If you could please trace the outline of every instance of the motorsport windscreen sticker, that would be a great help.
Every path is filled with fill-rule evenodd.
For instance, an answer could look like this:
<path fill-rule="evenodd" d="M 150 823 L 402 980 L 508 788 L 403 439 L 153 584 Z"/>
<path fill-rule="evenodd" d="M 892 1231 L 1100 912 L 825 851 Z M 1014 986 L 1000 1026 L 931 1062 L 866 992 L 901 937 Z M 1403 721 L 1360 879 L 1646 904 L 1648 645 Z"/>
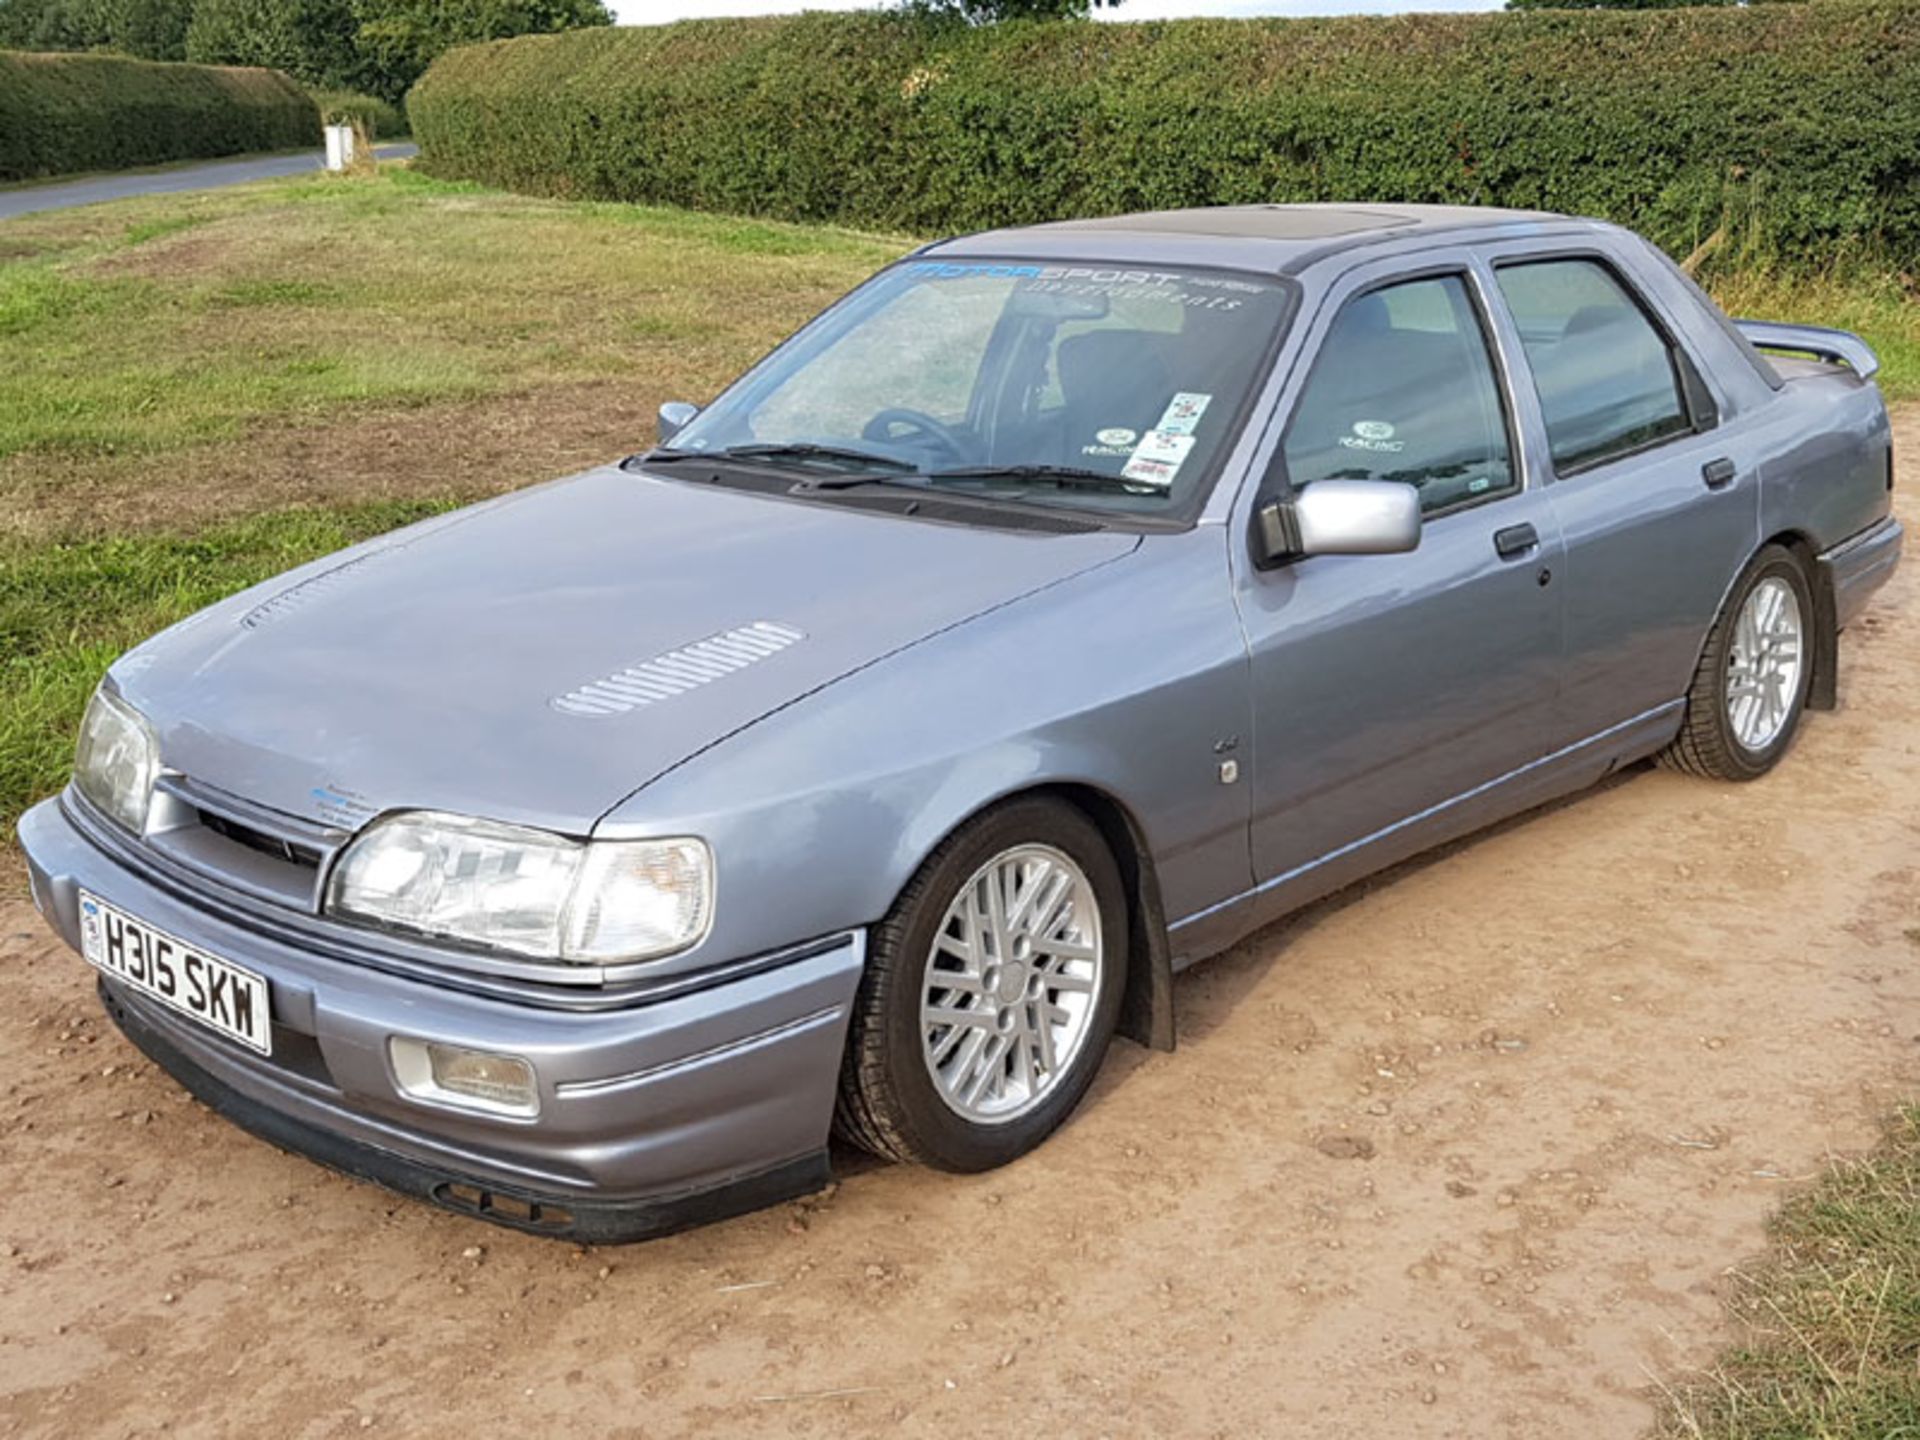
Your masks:
<path fill-rule="evenodd" d="M 996 262 L 922 261 L 907 266 L 907 272 L 917 278 L 940 281 L 985 277 L 1018 279 L 1023 292 L 1127 300 L 1156 301 L 1210 310 L 1236 310 L 1244 304 L 1243 296 L 1266 294 L 1268 287 L 1219 276 L 1098 267 Z"/>
<path fill-rule="evenodd" d="M 1163 488 L 1170 487 L 1195 442 L 1194 436 L 1169 433 L 1155 430 L 1144 436 L 1121 473 L 1124 478 Z"/>

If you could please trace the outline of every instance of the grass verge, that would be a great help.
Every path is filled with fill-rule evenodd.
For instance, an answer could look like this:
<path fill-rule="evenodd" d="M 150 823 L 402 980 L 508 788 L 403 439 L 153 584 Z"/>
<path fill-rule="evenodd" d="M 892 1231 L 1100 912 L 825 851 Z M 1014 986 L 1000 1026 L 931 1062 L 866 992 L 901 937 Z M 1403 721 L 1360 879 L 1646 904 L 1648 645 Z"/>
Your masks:
<path fill-rule="evenodd" d="M 1665 1389 L 1658 1434 L 1666 1440 L 1907 1440 L 1920 1436 L 1920 1107 L 1897 1114 L 1880 1149 L 1863 1158 L 1839 1163 L 1809 1189 L 1788 1203 L 1770 1224 L 1770 1251 L 1757 1265 L 1736 1275 L 1728 1309 L 1740 1337 L 1713 1369 Z"/>
<path fill-rule="evenodd" d="M 526 200 L 388 170 L 369 180 L 322 176 L 21 217 L 0 228 L 0 532 L 42 534 L 197 524 L 249 509 L 409 489 L 445 492 L 429 442 L 350 466 L 332 442 L 375 416 L 410 416 L 441 457 L 460 455 L 477 406 L 508 402 L 534 414 L 539 396 L 594 386 L 629 397 L 626 448 L 645 443 L 645 404 L 708 394 L 793 327 L 904 248 L 906 242 L 848 232 L 634 207 Z M 299 486 L 282 484 L 285 454 L 304 448 L 326 463 L 318 493 L 310 463 Z M 564 406 L 520 438 L 580 431 L 583 418 Z M 219 473 L 219 494 L 184 494 L 174 475 Z M 596 454 L 620 453 L 621 441 L 602 435 Z M 527 456 L 538 466 L 547 454 L 533 442 Z"/>

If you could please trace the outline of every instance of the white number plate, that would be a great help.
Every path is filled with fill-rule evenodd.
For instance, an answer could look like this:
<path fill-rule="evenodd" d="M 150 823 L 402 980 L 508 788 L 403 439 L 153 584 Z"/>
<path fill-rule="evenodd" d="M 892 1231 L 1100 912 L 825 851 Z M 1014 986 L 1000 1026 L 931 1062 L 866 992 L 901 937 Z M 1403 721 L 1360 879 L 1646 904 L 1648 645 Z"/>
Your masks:
<path fill-rule="evenodd" d="M 83 890 L 79 898 L 83 957 L 99 970 L 169 1007 L 265 1055 L 272 1054 L 268 985 L 260 975 L 208 954 L 129 915 Z"/>

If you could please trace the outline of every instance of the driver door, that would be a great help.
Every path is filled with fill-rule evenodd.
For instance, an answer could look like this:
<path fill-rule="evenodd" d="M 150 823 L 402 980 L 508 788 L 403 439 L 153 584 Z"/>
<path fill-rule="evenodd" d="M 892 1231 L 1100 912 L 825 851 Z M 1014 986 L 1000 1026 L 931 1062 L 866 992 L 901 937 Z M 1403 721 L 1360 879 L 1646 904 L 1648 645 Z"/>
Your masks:
<path fill-rule="evenodd" d="M 1417 274 L 1392 261 L 1354 272 L 1317 315 L 1304 378 L 1280 407 L 1286 426 L 1260 495 L 1337 478 L 1401 480 L 1421 491 L 1424 533 L 1416 550 L 1402 555 L 1312 555 L 1242 577 L 1241 604 L 1250 650 L 1255 733 L 1250 841 L 1255 875 L 1278 909 L 1295 905 L 1478 822 L 1491 791 L 1549 749 L 1561 651 L 1560 535 L 1545 497 L 1529 482 L 1483 274 L 1463 252 L 1447 263 L 1426 251 Z"/>

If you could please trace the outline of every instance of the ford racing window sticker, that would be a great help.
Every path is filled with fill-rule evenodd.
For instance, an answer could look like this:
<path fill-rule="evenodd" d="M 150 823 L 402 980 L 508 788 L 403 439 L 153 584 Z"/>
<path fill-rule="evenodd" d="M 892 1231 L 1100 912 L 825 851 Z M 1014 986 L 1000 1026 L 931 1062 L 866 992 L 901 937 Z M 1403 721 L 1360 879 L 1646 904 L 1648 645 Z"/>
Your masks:
<path fill-rule="evenodd" d="M 1081 456 L 1115 458 L 1129 456 L 1139 436 L 1135 430 L 1123 427 L 1106 427 L 1096 432 L 1093 442 L 1080 447 Z"/>
<path fill-rule="evenodd" d="M 1355 422 L 1351 428 L 1351 433 L 1340 437 L 1339 444 L 1346 448 L 1378 453 L 1398 453 L 1404 450 L 1406 441 L 1395 438 L 1395 427 L 1388 422 L 1364 419 Z"/>

